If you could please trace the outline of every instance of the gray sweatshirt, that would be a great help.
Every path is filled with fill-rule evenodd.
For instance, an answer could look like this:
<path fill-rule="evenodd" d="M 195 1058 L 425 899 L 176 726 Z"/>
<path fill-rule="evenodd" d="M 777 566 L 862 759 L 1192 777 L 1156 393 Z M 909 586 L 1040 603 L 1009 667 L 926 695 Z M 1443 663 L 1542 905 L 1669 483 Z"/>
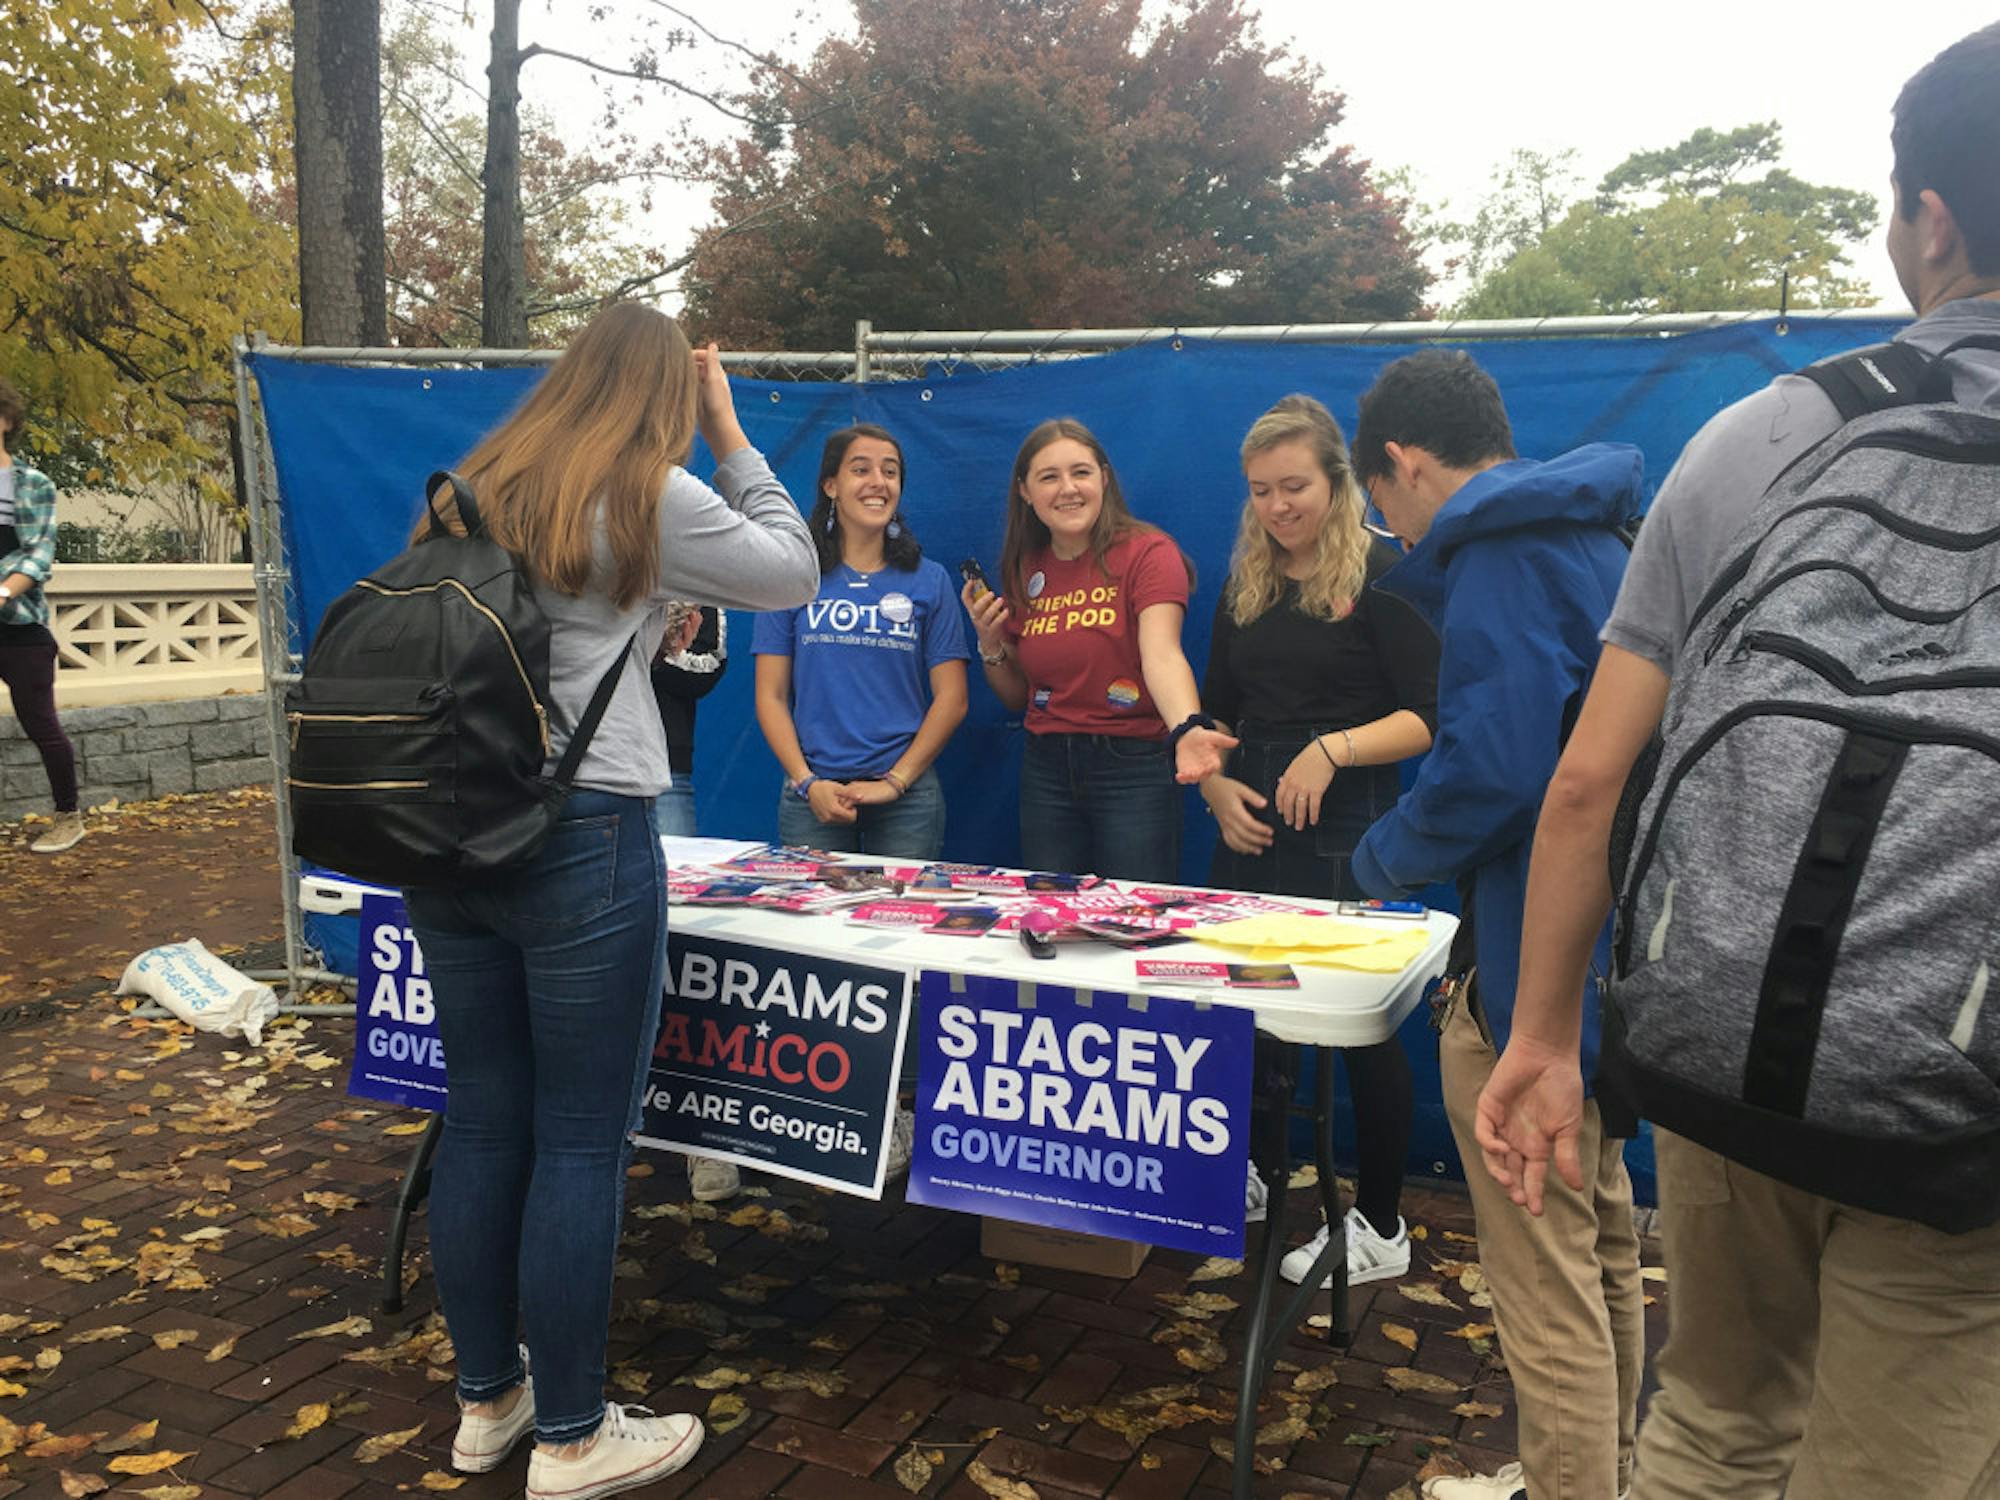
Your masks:
<path fill-rule="evenodd" d="M 663 636 L 666 606 L 671 599 L 759 611 L 797 608 L 815 596 L 820 582 L 815 550 L 795 505 L 760 453 L 747 447 L 728 456 L 717 467 L 714 489 L 679 467 L 671 471 L 659 515 L 660 572 L 652 594 L 621 611 L 598 584 L 576 598 L 538 584 L 535 597 L 550 621 L 551 757 L 544 770 L 552 772 L 596 684 L 637 632 L 639 642 L 625 657 L 621 680 L 579 766 L 576 785 L 624 795 L 655 797 L 671 783 L 668 752 L 647 669 Z M 609 578 L 608 553 L 599 533 L 599 578 Z"/>

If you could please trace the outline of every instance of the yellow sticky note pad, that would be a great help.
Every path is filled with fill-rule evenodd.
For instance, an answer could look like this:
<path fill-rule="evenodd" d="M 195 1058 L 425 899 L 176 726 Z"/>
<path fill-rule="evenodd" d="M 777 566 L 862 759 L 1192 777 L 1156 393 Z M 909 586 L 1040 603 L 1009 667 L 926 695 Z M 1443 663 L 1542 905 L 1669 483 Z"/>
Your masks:
<path fill-rule="evenodd" d="M 1397 973 L 1422 952 L 1428 942 L 1428 931 L 1421 925 L 1389 927 L 1381 924 L 1325 918 L 1308 914 L 1273 913 L 1194 928 L 1189 935 L 1204 944 L 1239 951 L 1251 962 L 1287 962 L 1379 973 Z"/>
<path fill-rule="evenodd" d="M 1267 913 L 1222 923 L 1207 924 L 1193 929 L 1191 935 L 1199 941 L 1233 947 L 1276 947 L 1290 951 L 1368 947 L 1384 942 L 1397 942 L 1415 935 L 1421 945 L 1425 929 L 1419 924 L 1390 928 L 1383 924 L 1323 917 L 1305 913 Z"/>

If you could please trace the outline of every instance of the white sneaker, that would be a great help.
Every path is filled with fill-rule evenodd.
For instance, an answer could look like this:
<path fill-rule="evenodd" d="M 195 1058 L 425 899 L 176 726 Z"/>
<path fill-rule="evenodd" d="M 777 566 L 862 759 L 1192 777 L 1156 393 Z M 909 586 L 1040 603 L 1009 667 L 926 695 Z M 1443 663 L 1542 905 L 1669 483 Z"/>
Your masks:
<path fill-rule="evenodd" d="M 913 1110 L 898 1108 L 892 1125 L 887 1153 L 885 1179 L 892 1179 L 907 1172 L 912 1157 L 915 1123 Z"/>
<path fill-rule="evenodd" d="M 1491 1476 L 1437 1477 L 1424 1481 L 1421 1493 L 1423 1500 L 1526 1500 L 1527 1494 L 1522 1464 L 1510 1462 Z"/>
<path fill-rule="evenodd" d="M 465 1473 L 487 1473 L 503 1464 L 521 1439 L 531 1431 L 534 1418 L 534 1404 L 531 1380 L 524 1378 L 519 1397 L 512 1408 L 500 1416 L 476 1414 L 461 1408 L 461 1419 L 452 1443 L 451 1460 L 453 1468 Z M 527 1366 L 527 1351 L 522 1349 L 524 1376 Z"/>
<path fill-rule="evenodd" d="M 51 830 L 31 844 L 31 852 L 48 854 L 66 851 L 75 845 L 85 836 L 86 831 L 81 811 L 57 812 L 53 818 Z"/>
<path fill-rule="evenodd" d="M 1348 1279 L 1350 1286 L 1386 1279 L 1400 1278 L 1409 1271 L 1411 1253 L 1406 1224 L 1399 1216 L 1394 1238 L 1383 1238 L 1357 1209 L 1350 1208 L 1345 1215 Z M 1329 1228 L 1324 1224 L 1308 1243 L 1285 1255 L 1279 1272 L 1288 1282 L 1302 1283 L 1329 1239 Z M 1331 1290 L 1332 1280 L 1330 1275 L 1323 1281 L 1321 1290 Z"/>
<path fill-rule="evenodd" d="M 1253 1163 L 1248 1169 L 1245 1196 L 1245 1224 L 1262 1222 L 1266 1219 L 1268 1207 L 1268 1189 Z"/>
<path fill-rule="evenodd" d="M 688 1154 L 688 1160 L 691 1190 L 695 1200 L 705 1202 L 716 1202 L 736 1196 L 741 1186 L 739 1170 L 734 1164 L 703 1156 Z"/>
<path fill-rule="evenodd" d="M 655 1416 L 647 1408 L 606 1403 L 605 1419 L 589 1449 L 576 1457 L 557 1457 L 538 1446 L 530 1458 L 526 1493 L 529 1500 L 590 1500 L 646 1485 L 682 1469 L 699 1450 L 705 1433 L 701 1421 L 690 1413 Z"/>

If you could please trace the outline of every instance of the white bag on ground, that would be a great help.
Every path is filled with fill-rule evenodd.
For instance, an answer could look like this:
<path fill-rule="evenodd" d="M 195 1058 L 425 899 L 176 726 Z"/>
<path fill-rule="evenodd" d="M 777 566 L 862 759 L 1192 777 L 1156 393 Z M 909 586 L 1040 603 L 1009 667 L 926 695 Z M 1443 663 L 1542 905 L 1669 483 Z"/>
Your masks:
<path fill-rule="evenodd" d="M 211 953 L 197 938 L 153 948 L 131 960 L 114 993 L 147 995 L 179 1018 L 203 1030 L 244 1037 L 253 1045 L 260 1045 L 262 1027 L 278 1013 L 278 1001 L 273 989 L 238 971 Z"/>

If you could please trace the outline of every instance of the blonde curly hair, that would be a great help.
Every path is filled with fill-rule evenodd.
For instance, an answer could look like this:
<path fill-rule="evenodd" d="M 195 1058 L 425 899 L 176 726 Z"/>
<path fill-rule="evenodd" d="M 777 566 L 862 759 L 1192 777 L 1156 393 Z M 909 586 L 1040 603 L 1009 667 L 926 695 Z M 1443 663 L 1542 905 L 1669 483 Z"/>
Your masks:
<path fill-rule="evenodd" d="M 1324 405 L 1308 395 L 1292 394 L 1281 399 L 1252 425 L 1241 446 L 1242 462 L 1283 442 L 1304 441 L 1311 449 L 1330 485 L 1332 505 L 1317 537 L 1312 569 L 1299 583 L 1299 607 L 1310 617 L 1326 620 L 1345 618 L 1366 581 L 1369 537 L 1362 525 L 1366 502 L 1353 471 L 1342 430 Z M 1265 530 L 1251 501 L 1245 501 L 1225 590 L 1232 619 L 1240 627 L 1250 624 L 1274 605 L 1282 594 L 1289 555 Z"/>

